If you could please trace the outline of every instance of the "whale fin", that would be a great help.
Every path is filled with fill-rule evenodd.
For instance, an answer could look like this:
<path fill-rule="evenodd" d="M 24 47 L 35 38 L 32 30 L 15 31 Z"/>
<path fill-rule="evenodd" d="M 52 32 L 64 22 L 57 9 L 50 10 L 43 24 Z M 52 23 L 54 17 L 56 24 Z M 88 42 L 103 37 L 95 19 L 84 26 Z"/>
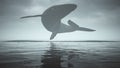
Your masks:
<path fill-rule="evenodd" d="M 52 33 L 51 38 L 50 36 L 50 40 L 54 39 L 54 37 L 58 34 L 56 33 Z"/>
<path fill-rule="evenodd" d="M 79 29 L 79 26 L 72 21 L 70 19 L 68 22 L 69 26 L 70 25 L 75 29 Z"/>

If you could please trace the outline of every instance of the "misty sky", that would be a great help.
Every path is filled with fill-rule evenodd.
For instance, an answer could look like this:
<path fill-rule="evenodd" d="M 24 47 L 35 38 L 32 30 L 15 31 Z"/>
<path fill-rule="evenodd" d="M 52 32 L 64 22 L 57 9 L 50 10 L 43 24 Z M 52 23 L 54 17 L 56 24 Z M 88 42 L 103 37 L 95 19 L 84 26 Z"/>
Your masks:
<path fill-rule="evenodd" d="M 34 15 L 41 14 L 49 7 L 60 4 L 76 4 L 77 6 L 77 8 L 71 13 L 62 20 L 63 23 L 67 24 L 67 21 L 70 20 L 74 21 L 77 24 L 82 27 L 86 27 L 97 30 L 95 31 L 97 32 L 88 32 L 78 31 L 69 33 L 59 34 L 53 39 L 56 40 L 120 40 L 120 4 L 120 0 L 0 0 L 0 40 L 49 40 L 50 36 L 51 36 L 51 32 L 47 31 L 44 27 L 41 22 L 41 17 L 35 18 L 23 19 L 19 19 L 20 17 L 28 15 Z"/>

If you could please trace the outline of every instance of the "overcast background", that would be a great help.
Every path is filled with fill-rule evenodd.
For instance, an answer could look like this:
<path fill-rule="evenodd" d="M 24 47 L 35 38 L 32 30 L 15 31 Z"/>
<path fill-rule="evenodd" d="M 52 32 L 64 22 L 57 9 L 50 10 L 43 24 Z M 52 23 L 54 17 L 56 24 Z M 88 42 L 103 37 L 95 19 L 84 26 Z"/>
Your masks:
<path fill-rule="evenodd" d="M 23 16 L 30 15 L 42 14 L 47 8 L 53 6 L 53 5 L 64 4 L 70 4 L 68 3 L 76 4 L 77 6 L 76 10 L 71 13 L 62 20 L 62 22 L 67 24 L 67 21 L 70 19 L 80 26 L 82 27 L 86 27 L 91 28 L 97 30 L 94 32 L 86 32 L 78 31 L 69 33 L 59 34 L 53 39 L 56 40 L 120 40 L 120 4 L 120 0 L 0 0 L 0 40 L 49 40 L 51 33 L 45 29 L 41 22 L 41 18 L 40 17 L 38 18 L 20 19 L 19 18 Z"/>

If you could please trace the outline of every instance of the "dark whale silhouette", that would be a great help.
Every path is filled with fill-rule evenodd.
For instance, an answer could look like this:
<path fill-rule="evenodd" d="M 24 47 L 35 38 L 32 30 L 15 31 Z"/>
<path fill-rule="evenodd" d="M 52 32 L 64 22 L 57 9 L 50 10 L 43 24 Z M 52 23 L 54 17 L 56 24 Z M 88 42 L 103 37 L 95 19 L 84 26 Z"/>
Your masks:
<path fill-rule="evenodd" d="M 68 25 L 61 23 L 61 20 L 67 15 L 77 8 L 77 5 L 73 4 L 63 4 L 59 5 L 56 5 L 49 8 L 45 11 L 44 11 L 42 15 L 38 15 L 28 16 L 20 17 L 23 18 L 37 17 L 41 17 L 41 19 L 42 23 L 47 30 L 51 32 L 52 32 L 52 34 L 50 38 L 50 40 L 54 38 L 58 33 L 62 33 L 71 32 L 78 30 L 83 31 L 95 31 L 95 30 L 87 28 L 81 27 L 80 27 L 72 21 L 70 19 L 68 22 L 69 25 Z"/>

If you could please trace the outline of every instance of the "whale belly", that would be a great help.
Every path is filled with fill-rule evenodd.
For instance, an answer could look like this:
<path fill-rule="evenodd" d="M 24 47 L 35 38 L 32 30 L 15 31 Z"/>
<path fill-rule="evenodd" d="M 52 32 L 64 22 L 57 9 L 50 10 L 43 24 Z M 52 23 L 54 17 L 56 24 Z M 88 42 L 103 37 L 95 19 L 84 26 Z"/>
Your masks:
<path fill-rule="evenodd" d="M 52 20 L 44 18 L 42 19 L 41 19 L 44 26 L 48 31 L 53 32 L 58 32 L 58 31 L 60 27 L 60 23 L 57 19 L 57 22 L 56 20 Z"/>
<path fill-rule="evenodd" d="M 76 30 L 74 29 L 69 25 L 68 25 L 61 23 L 60 26 L 59 33 L 63 33 L 72 32 Z"/>

